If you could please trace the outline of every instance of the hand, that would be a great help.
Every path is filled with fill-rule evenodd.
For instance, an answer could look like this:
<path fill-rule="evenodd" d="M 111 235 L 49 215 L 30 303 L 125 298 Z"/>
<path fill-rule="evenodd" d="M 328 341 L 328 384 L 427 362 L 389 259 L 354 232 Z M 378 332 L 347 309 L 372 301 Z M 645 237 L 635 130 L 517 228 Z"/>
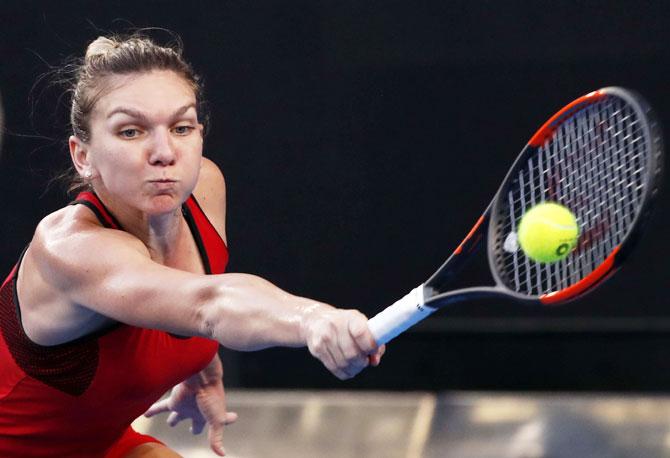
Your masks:
<path fill-rule="evenodd" d="M 209 424 L 209 440 L 212 451 L 221 456 L 225 455 L 223 444 L 223 427 L 237 421 L 237 413 L 226 411 L 225 394 L 222 381 L 199 387 L 191 378 L 174 387 L 171 392 L 170 396 L 153 404 L 144 415 L 150 417 L 163 412 L 170 412 L 166 422 L 172 427 L 181 421 L 190 418 L 193 424 L 190 429 L 193 434 L 200 434 L 204 428 L 205 424 Z"/>
<path fill-rule="evenodd" d="M 342 380 L 351 378 L 369 365 L 378 366 L 385 350 L 385 346 L 378 347 L 367 325 L 367 318 L 361 313 L 355 310 L 347 310 L 319 307 L 311 310 L 304 322 L 304 334 L 306 343 L 311 354 L 317 358 L 336 376 Z"/>

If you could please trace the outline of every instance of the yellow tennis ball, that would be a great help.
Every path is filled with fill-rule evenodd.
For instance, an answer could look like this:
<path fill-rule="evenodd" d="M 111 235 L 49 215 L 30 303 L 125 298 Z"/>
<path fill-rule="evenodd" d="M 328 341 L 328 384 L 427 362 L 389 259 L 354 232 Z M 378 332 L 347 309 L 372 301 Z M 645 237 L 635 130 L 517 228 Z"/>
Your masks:
<path fill-rule="evenodd" d="M 543 202 L 531 208 L 522 216 L 518 229 L 518 242 L 526 256 L 535 261 L 543 263 L 555 262 L 565 258 L 576 246 L 579 235 L 579 227 L 573 213 L 563 205 L 551 202 Z"/>

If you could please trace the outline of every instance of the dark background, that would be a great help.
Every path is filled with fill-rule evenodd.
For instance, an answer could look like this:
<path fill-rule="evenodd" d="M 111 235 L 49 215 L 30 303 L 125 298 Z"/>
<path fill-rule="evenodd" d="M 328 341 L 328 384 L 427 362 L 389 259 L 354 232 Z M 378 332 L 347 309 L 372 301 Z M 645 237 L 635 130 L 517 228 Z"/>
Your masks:
<path fill-rule="evenodd" d="M 420 2 L 364 1 L 219 1 L 4 2 L 0 11 L 0 85 L 7 120 L 0 170 L 0 270 L 8 272 L 42 216 L 69 201 L 59 185 L 47 187 L 48 180 L 67 167 L 67 103 L 47 73 L 69 56 L 81 56 L 88 42 L 104 32 L 151 26 L 168 28 L 183 37 L 186 55 L 204 79 L 213 119 L 204 153 L 221 166 L 228 182 L 228 236 L 231 252 L 230 271 L 257 273 L 289 291 L 373 314 L 424 280 L 459 243 L 489 201 L 517 153 L 546 118 L 575 97 L 603 86 L 616 85 L 637 89 L 655 106 L 662 124 L 669 126 L 670 7 L 666 2 L 500 1 L 432 1 Z M 669 391 L 670 387 L 670 313 L 666 305 L 669 211 L 667 197 L 662 197 L 643 241 L 621 273 L 587 298 L 561 307 L 538 309 L 503 301 L 482 301 L 458 305 L 435 316 L 392 342 L 381 366 L 344 383 L 333 378 L 304 350 L 275 349 L 246 354 L 224 351 L 227 386 L 316 388 Z M 475 266 L 463 277 L 470 282 L 489 281 L 485 265 Z M 170 40 L 169 34 L 155 33 L 159 39 Z"/>

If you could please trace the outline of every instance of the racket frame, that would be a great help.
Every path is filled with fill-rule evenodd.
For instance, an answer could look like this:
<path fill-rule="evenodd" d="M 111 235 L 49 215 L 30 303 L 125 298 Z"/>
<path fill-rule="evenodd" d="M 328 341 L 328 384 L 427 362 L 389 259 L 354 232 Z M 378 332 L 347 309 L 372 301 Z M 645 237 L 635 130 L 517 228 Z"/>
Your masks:
<path fill-rule="evenodd" d="M 582 96 L 564 107 L 548 120 L 531 138 L 511 167 L 491 202 L 468 234 L 452 254 L 423 285 L 425 305 L 437 309 L 454 303 L 479 298 L 506 297 L 525 304 L 556 304 L 571 301 L 591 291 L 617 271 L 638 241 L 650 214 L 653 202 L 657 198 L 663 172 L 663 142 L 660 126 L 654 113 L 647 102 L 638 93 L 618 87 L 607 87 Z M 537 296 L 523 294 L 512 290 L 505 285 L 497 269 L 493 247 L 496 234 L 496 223 L 491 221 L 492 215 L 496 215 L 501 205 L 501 198 L 506 195 L 513 180 L 527 163 L 530 157 L 537 154 L 540 147 L 545 144 L 564 121 L 580 110 L 609 96 L 619 97 L 633 107 L 645 130 L 644 138 L 650 142 L 644 193 L 641 206 L 622 241 L 593 272 L 569 287 Z M 487 257 L 495 285 L 471 287 L 442 292 L 482 244 L 486 235 Z"/>
<path fill-rule="evenodd" d="M 386 343 L 413 325 L 422 320 L 440 308 L 454 303 L 477 298 L 495 298 L 506 297 L 522 303 L 537 305 L 546 304 L 555 304 L 573 300 L 589 292 L 616 272 L 639 238 L 649 217 L 653 201 L 657 199 L 663 170 L 663 142 L 660 128 L 656 117 L 644 99 L 632 91 L 616 87 L 609 87 L 582 96 L 566 106 L 549 119 L 528 142 L 513 164 L 491 202 L 471 230 L 450 256 L 428 280 L 369 320 L 368 325 L 378 345 Z M 523 294 L 512 290 L 505 285 L 497 269 L 493 249 L 496 238 L 496 219 L 503 195 L 507 193 L 513 179 L 526 164 L 529 157 L 537 153 L 563 122 L 576 112 L 608 96 L 620 97 L 633 107 L 645 130 L 644 138 L 651 143 L 645 178 L 645 188 L 640 208 L 622 240 L 590 274 L 566 288 L 541 295 Z M 493 286 L 480 286 L 444 291 L 445 288 L 484 242 L 485 235 L 487 243 L 487 257 L 494 282 Z"/>

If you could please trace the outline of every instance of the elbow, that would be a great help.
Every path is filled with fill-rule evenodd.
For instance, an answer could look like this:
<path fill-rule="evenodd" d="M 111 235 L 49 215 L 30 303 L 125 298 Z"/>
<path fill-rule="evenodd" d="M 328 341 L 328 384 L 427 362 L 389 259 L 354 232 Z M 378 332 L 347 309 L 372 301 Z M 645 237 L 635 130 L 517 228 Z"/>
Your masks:
<path fill-rule="evenodd" d="M 221 302 L 223 297 L 223 293 L 220 286 L 216 285 L 212 285 L 198 291 L 198 298 L 194 313 L 195 328 L 199 336 L 220 341 L 217 330 L 220 326 L 221 316 Z"/>
<path fill-rule="evenodd" d="M 281 344 L 293 343 L 293 339 L 287 337 L 295 323 L 291 320 L 277 318 L 286 314 L 281 309 L 267 304 L 280 301 L 262 290 L 267 289 L 268 283 L 250 275 L 231 274 L 227 277 L 219 279 L 210 289 L 203 291 L 196 310 L 197 328 L 201 336 L 217 341 L 225 347 L 239 351 L 254 351 Z"/>
<path fill-rule="evenodd" d="M 200 307 L 197 313 L 197 323 L 198 335 L 205 338 L 214 340 L 218 340 L 215 336 L 215 328 L 213 320 L 207 317 L 208 313 Z"/>
<path fill-rule="evenodd" d="M 226 347 L 234 350 L 245 351 L 252 349 L 253 345 L 249 342 L 248 329 L 249 317 L 248 311 L 235 306 L 229 286 L 222 282 L 216 285 L 210 286 L 201 292 L 195 312 L 196 327 L 199 336 L 213 340 Z"/>

